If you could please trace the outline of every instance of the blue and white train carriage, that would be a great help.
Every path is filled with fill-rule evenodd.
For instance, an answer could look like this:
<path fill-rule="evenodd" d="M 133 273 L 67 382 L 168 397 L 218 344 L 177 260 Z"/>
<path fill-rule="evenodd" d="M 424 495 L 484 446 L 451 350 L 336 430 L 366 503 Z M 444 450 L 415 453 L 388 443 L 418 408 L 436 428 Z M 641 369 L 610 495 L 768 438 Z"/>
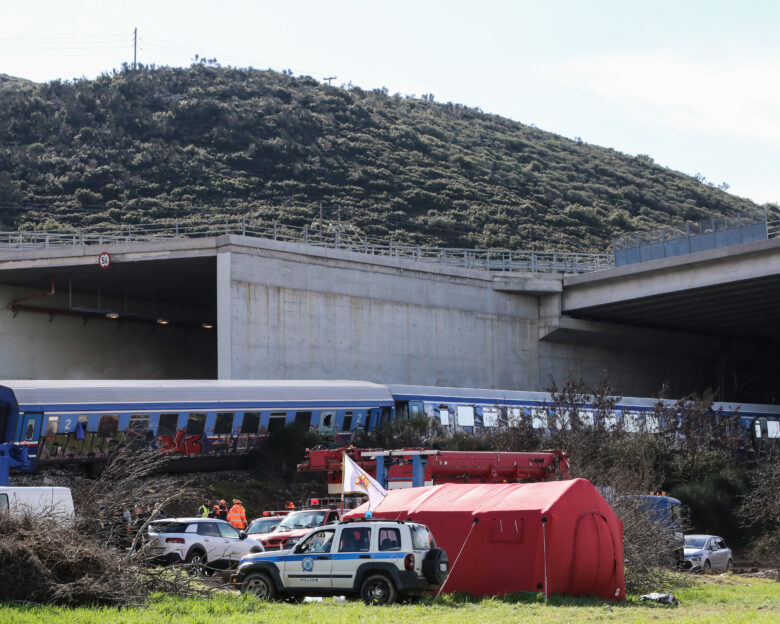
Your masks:
<path fill-rule="evenodd" d="M 331 381 L 6 381 L 0 382 L 0 433 L 4 442 L 12 442 L 27 448 L 29 457 L 41 464 L 93 461 L 103 459 L 115 449 L 149 447 L 177 456 L 197 457 L 245 454 L 270 432 L 292 425 L 329 434 L 348 434 L 356 428 L 372 429 L 391 419 L 394 402 L 386 386 L 365 382 Z"/>
<path fill-rule="evenodd" d="M 378 384 L 352 381 L 23 381 L 0 381 L 0 443 L 12 443 L 26 448 L 34 465 L 81 463 L 104 459 L 115 449 L 149 447 L 176 457 L 214 459 L 213 467 L 245 454 L 270 433 L 287 426 L 334 435 L 346 443 L 357 428 L 370 431 L 394 419 L 426 415 L 452 433 L 488 434 L 523 420 L 541 432 L 568 425 L 557 421 L 545 406 L 553 400 L 548 393 L 478 389 Z M 780 405 L 716 404 L 714 410 L 738 411 L 743 428 L 757 439 L 780 439 Z M 658 431 L 659 425 L 654 416 L 655 399 L 626 397 L 618 403 L 614 412 L 604 417 L 603 426 L 620 426 L 629 431 Z M 593 406 L 585 405 L 580 415 L 585 424 L 596 424 Z"/>
<path fill-rule="evenodd" d="M 401 385 L 388 385 L 395 402 L 395 415 L 412 417 L 425 414 L 450 432 L 462 431 L 468 433 L 488 432 L 524 421 L 534 429 L 540 432 L 569 427 L 570 423 L 556 421 L 553 411 L 545 407 L 554 404 L 550 393 L 539 392 Z M 713 403 L 713 412 L 738 413 L 743 430 L 758 439 L 780 439 L 780 405 L 770 405 L 726 403 Z M 617 403 L 613 412 L 605 416 L 601 424 L 608 428 L 619 426 L 630 432 L 658 432 L 660 427 L 655 416 L 655 409 L 658 399 L 630 397 L 624 397 Z M 586 426 L 596 425 L 594 405 L 585 404 L 579 414 L 582 424 Z M 670 406 L 675 401 L 666 401 Z"/>

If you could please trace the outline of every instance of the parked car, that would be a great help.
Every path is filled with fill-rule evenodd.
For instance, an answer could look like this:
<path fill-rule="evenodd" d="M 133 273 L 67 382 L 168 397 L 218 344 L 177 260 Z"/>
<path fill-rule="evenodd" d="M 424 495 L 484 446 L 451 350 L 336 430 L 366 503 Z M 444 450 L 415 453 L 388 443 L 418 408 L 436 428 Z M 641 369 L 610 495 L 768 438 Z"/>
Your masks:
<path fill-rule="evenodd" d="M 274 516 L 265 516 L 256 519 L 251 522 L 245 531 L 247 535 L 255 539 L 260 539 L 260 537 L 275 530 L 285 516 L 279 515 Z"/>
<path fill-rule="evenodd" d="M 173 518 L 153 521 L 147 528 L 145 549 L 157 562 L 165 564 L 178 563 L 189 563 L 192 575 L 198 575 L 218 569 L 234 568 L 243 556 L 252 553 L 261 553 L 264 549 L 261 543 L 222 520 L 205 518 Z"/>
<path fill-rule="evenodd" d="M 729 570 L 733 567 L 732 551 L 726 546 L 725 542 L 721 537 L 710 535 L 685 535 L 684 540 L 684 569 L 695 571 L 724 570 Z"/>
<path fill-rule="evenodd" d="M 288 514 L 272 532 L 261 537 L 260 540 L 266 550 L 277 550 L 290 548 L 299 542 L 312 528 L 338 522 L 340 518 L 339 510 L 332 509 L 303 509 Z"/>
<path fill-rule="evenodd" d="M 0 486 L 0 513 L 8 512 L 12 515 L 21 515 L 28 514 L 34 517 L 46 516 L 55 518 L 65 524 L 72 522 L 74 514 L 74 507 L 70 489 L 65 487 L 22 487 Z"/>
<path fill-rule="evenodd" d="M 445 552 L 438 548 L 427 526 L 414 522 L 379 520 L 366 520 L 319 527 L 309 532 L 294 548 L 284 551 L 248 555 L 241 560 L 237 572 L 231 576 L 231 583 L 246 592 L 266 601 L 278 596 L 289 599 L 307 596 L 360 596 L 367 604 L 390 605 L 398 599 L 416 599 L 423 591 L 439 589 L 449 574 L 449 563 Z"/>

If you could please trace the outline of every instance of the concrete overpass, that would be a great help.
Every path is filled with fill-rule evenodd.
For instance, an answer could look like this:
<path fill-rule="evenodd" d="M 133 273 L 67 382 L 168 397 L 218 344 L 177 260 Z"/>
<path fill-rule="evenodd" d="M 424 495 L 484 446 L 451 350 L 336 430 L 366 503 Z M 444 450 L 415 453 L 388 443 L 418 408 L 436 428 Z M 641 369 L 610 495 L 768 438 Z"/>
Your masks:
<path fill-rule="evenodd" d="M 583 275 L 564 277 L 561 312 L 570 329 L 579 323 L 583 331 L 595 331 L 585 321 L 599 323 L 604 334 L 642 327 L 657 330 L 681 332 L 701 339 L 697 348 L 711 351 L 718 359 L 717 385 L 727 394 L 735 394 L 748 401 L 753 394 L 771 399 L 779 393 L 777 359 L 780 340 L 780 239 L 754 242 L 616 268 Z"/>
<path fill-rule="evenodd" d="M 237 235 L 0 251 L 0 349 L 0 378 L 352 378 L 394 383 L 542 390 L 572 373 L 592 381 L 604 374 L 620 395 L 651 396 L 665 385 L 673 396 L 720 385 L 728 399 L 769 402 L 777 392 L 776 344 L 778 329 L 771 319 L 778 306 L 776 291 L 780 246 L 774 240 L 575 276 L 556 273 L 496 272 Z M 110 269 L 99 269 L 96 258 L 102 250 L 112 254 Z"/>

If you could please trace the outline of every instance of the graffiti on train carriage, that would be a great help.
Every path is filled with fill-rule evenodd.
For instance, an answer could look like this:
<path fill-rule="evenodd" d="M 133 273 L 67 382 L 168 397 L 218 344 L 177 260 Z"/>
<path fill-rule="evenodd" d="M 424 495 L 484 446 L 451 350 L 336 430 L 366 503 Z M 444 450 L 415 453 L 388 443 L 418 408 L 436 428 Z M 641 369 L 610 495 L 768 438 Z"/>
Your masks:
<path fill-rule="evenodd" d="M 232 456 L 246 454 L 276 432 L 288 427 L 301 431 L 314 431 L 333 438 L 336 444 L 348 443 L 353 432 L 381 424 L 391 412 L 393 401 L 387 387 L 367 382 L 335 381 L 111 381 L 27 381 L 0 381 L 0 440 L 26 448 L 34 464 L 101 461 L 117 450 L 149 448 L 174 457 Z"/>
<path fill-rule="evenodd" d="M 77 459 L 102 459 L 115 451 L 123 449 L 138 450 L 144 447 L 174 456 L 245 454 L 269 434 L 269 427 L 261 425 L 262 416 L 261 412 L 248 412 L 236 414 L 232 412 L 199 412 L 186 414 L 172 413 L 148 414 L 131 414 L 127 419 L 122 414 L 74 415 L 48 415 L 39 450 L 39 461 L 59 461 Z"/>

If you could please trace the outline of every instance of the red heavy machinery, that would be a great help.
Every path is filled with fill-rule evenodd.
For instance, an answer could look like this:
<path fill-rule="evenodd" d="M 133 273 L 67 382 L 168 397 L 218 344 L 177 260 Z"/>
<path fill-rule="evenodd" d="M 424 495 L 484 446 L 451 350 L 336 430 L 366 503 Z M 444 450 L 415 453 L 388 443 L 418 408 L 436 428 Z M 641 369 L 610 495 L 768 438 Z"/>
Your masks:
<path fill-rule="evenodd" d="M 448 483 L 505 483 L 570 479 L 570 466 L 567 452 L 559 450 L 532 452 L 502 452 L 442 451 L 417 448 L 408 448 L 397 450 L 358 449 L 351 447 L 338 449 L 313 449 L 307 452 L 307 459 L 297 467 L 299 471 L 328 472 L 328 494 L 342 493 L 342 455 L 345 453 L 386 488 L 391 489 Z"/>

